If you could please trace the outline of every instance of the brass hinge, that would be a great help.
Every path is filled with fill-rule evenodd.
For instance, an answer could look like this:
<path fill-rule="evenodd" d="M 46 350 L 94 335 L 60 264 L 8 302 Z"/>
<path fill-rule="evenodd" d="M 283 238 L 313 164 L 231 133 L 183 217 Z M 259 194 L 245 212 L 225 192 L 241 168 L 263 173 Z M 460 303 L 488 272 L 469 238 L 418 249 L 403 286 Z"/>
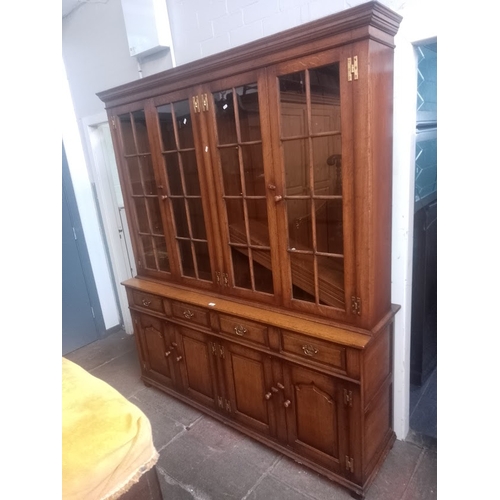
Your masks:
<path fill-rule="evenodd" d="M 354 459 L 347 456 L 345 457 L 346 463 L 346 470 L 350 471 L 352 474 L 354 471 Z"/>
<path fill-rule="evenodd" d="M 218 396 L 218 403 L 220 408 L 224 408 L 223 399 L 221 396 Z"/>
<path fill-rule="evenodd" d="M 212 355 L 217 356 L 216 348 L 216 344 L 213 342 L 211 342 Z"/>
<path fill-rule="evenodd" d="M 194 96 L 192 97 L 194 112 L 196 113 L 200 113 L 200 109 L 199 98 L 198 96 Z"/>
<path fill-rule="evenodd" d="M 353 398 L 352 393 L 352 391 L 347 391 L 345 388 L 344 390 L 344 403 L 347 407 L 348 406 L 352 407 Z"/>
<path fill-rule="evenodd" d="M 361 315 L 361 299 L 362 298 L 353 296 L 351 297 L 352 305 L 352 310 L 353 314 Z"/>
<path fill-rule="evenodd" d="M 223 273 L 224 286 L 228 287 L 229 285 L 228 273 Z"/>
<path fill-rule="evenodd" d="M 113 116 L 111 119 L 111 122 L 113 129 L 117 129 L 116 128 L 115 118 Z"/>
<path fill-rule="evenodd" d="M 221 274 L 218 270 L 216 273 L 216 277 L 217 285 L 220 285 L 221 283 Z"/>
<path fill-rule="evenodd" d="M 219 345 L 220 355 L 221 358 L 224 359 L 225 359 L 224 348 L 222 345 Z"/>
<path fill-rule="evenodd" d="M 202 94 L 202 110 L 204 111 L 208 111 L 209 106 L 208 105 L 208 97 L 206 93 L 204 94 Z"/>
<path fill-rule="evenodd" d="M 358 58 L 359 57 L 355 56 L 353 58 L 349 57 L 347 60 L 348 82 L 353 80 L 353 74 L 354 76 L 354 80 L 358 80 Z"/>
<path fill-rule="evenodd" d="M 231 406 L 230 401 L 226 399 L 226 411 L 230 413 L 231 413 Z"/>

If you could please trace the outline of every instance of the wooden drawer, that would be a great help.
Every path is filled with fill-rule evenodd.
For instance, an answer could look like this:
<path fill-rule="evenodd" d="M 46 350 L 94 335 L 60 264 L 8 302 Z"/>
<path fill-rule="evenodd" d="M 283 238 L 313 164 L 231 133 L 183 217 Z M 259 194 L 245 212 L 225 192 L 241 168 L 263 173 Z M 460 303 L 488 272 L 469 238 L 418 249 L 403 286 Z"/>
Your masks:
<path fill-rule="evenodd" d="M 342 346 L 288 331 L 282 331 L 282 352 L 292 354 L 308 360 L 323 364 L 346 372 L 346 348 Z"/>
<path fill-rule="evenodd" d="M 192 323 L 208 327 L 210 327 L 209 312 L 195 306 L 179 302 L 172 301 L 172 316 L 183 320 Z"/>
<path fill-rule="evenodd" d="M 257 323 L 252 322 L 247 320 L 243 320 L 237 317 L 221 315 L 219 315 L 220 327 L 221 332 L 223 332 L 235 337 L 268 347 L 267 326 Z"/>
<path fill-rule="evenodd" d="M 146 293 L 134 290 L 132 290 L 132 300 L 133 304 L 141 308 L 151 310 L 160 313 L 165 314 L 163 306 L 163 302 L 161 297 Z"/>

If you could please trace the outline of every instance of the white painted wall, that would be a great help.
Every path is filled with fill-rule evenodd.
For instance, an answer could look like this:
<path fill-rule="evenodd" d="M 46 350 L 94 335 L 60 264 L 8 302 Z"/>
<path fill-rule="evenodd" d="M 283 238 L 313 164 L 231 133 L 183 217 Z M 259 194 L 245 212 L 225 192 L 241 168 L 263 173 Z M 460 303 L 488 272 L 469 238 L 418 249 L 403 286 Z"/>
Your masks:
<path fill-rule="evenodd" d="M 412 43 L 427 38 L 437 36 L 435 4 L 432 0 L 386 0 L 382 2 L 405 17 L 396 37 L 394 111 L 394 152 L 392 301 L 402 306 L 396 318 L 394 360 L 394 426 L 398 439 L 405 439 L 409 428 L 409 374 L 413 197 L 416 66 Z M 167 0 L 176 62 L 180 65 L 348 8 L 364 2 L 356 0 Z M 110 0 L 106 3 L 88 3 L 63 22 L 63 53 L 78 120 L 103 111 L 103 105 L 94 94 L 99 91 L 138 78 L 136 62 L 128 54 L 128 48 L 119 0 Z M 150 62 L 148 70 L 149 74 L 171 67 L 167 56 L 160 61 Z"/>

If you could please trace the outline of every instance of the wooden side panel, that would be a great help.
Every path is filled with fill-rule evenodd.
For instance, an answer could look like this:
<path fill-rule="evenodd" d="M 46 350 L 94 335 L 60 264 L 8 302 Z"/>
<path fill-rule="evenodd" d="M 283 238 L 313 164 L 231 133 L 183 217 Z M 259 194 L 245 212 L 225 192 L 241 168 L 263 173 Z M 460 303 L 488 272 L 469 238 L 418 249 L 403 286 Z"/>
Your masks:
<path fill-rule="evenodd" d="M 369 343 L 363 356 L 364 365 L 363 374 L 363 391 L 365 406 L 367 406 L 380 388 L 385 380 L 390 376 L 392 371 L 391 344 L 391 326 L 387 326 L 373 341 Z"/>

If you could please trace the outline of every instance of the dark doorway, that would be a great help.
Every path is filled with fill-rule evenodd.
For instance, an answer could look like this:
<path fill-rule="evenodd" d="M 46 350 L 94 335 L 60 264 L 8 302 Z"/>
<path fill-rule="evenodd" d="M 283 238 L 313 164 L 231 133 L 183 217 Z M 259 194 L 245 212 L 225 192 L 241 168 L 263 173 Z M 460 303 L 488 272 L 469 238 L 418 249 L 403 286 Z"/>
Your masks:
<path fill-rule="evenodd" d="M 415 45 L 418 66 L 417 77 L 417 114 L 415 152 L 414 234 L 413 247 L 412 308 L 411 333 L 410 380 L 410 427 L 413 432 L 424 438 L 437 439 L 437 39 L 422 42 Z"/>

